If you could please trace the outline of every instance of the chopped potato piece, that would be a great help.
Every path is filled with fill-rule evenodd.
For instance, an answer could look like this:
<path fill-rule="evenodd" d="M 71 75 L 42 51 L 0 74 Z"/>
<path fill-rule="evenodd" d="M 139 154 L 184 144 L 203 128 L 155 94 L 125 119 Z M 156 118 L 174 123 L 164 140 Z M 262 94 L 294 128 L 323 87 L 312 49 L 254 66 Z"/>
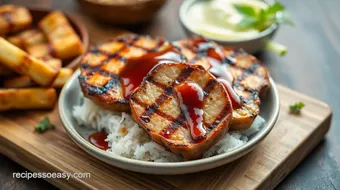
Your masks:
<path fill-rule="evenodd" d="M 45 86 L 51 85 L 55 79 L 59 71 L 53 68 L 42 61 L 35 58 L 15 46 L 4 39 L 0 37 L 0 62 L 10 68 L 22 75 L 28 76 L 35 82 L 40 85 Z"/>
<path fill-rule="evenodd" d="M 15 5 L 2 5 L 4 6 L 0 6 L 0 35 L 2 36 L 9 33 L 17 32 L 30 26 L 32 22 L 32 17 L 27 9 L 23 7 Z"/>
<path fill-rule="evenodd" d="M 46 44 L 48 43 L 47 38 L 39 29 L 30 29 L 19 33 L 19 34 L 12 36 L 7 38 L 7 40 L 19 48 L 27 50 L 29 47 L 41 44 Z"/>
<path fill-rule="evenodd" d="M 46 56 L 40 59 L 43 60 L 46 64 L 50 66 L 56 70 L 60 70 L 62 66 L 62 61 L 59 59 L 48 56 Z"/>
<path fill-rule="evenodd" d="M 31 77 L 25 76 L 17 76 L 19 77 L 15 77 L 11 79 L 9 79 L 4 81 L 4 87 L 7 88 L 22 88 L 31 87 L 35 85 L 35 83 L 29 78 Z"/>
<path fill-rule="evenodd" d="M 84 48 L 78 36 L 75 32 L 62 12 L 58 11 L 54 11 L 42 19 L 38 24 L 40 28 L 46 35 L 49 41 L 55 52 L 55 56 L 61 59 L 68 59 L 79 55 L 84 53 Z"/>
<path fill-rule="evenodd" d="M 29 54 L 37 58 L 41 58 L 47 56 L 51 54 L 51 49 L 49 44 L 43 43 L 44 44 L 39 44 L 31 46 L 28 46 L 26 50 Z"/>
<path fill-rule="evenodd" d="M 58 88 L 62 88 L 67 81 L 72 75 L 73 74 L 73 70 L 68 68 L 62 68 L 59 73 L 57 77 L 52 86 Z"/>
<path fill-rule="evenodd" d="M 41 88 L 32 88 L 28 89 L 0 89 L 0 111 L 13 110 L 17 110 L 17 109 L 21 110 L 30 109 L 50 109 L 54 107 L 56 100 L 57 97 L 56 90 L 52 88 L 47 89 Z"/>

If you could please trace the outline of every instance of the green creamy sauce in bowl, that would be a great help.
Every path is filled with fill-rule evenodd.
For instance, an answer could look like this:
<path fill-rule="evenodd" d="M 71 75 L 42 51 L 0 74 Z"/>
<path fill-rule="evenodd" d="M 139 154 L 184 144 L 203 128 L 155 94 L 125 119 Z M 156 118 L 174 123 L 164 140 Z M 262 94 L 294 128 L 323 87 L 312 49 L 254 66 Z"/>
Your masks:
<path fill-rule="evenodd" d="M 241 28 L 237 25 L 246 17 L 238 11 L 234 6 L 234 4 L 251 6 L 258 13 L 263 9 L 267 9 L 268 4 L 262 1 L 256 0 L 200 0 L 190 6 L 190 7 L 187 11 L 185 20 L 187 21 L 187 27 L 199 34 L 205 37 L 212 38 L 217 38 L 221 40 L 240 40 L 252 38 L 258 36 L 262 31 L 255 28 L 247 27 L 249 28 Z"/>

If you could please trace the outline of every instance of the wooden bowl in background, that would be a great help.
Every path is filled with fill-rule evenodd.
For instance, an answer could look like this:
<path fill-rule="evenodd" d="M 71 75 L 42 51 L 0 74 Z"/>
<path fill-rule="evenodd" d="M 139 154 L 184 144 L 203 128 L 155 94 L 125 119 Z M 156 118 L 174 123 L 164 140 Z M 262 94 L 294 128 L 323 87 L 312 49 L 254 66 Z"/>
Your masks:
<path fill-rule="evenodd" d="M 78 0 L 81 9 L 85 11 L 91 16 L 96 19 L 106 23 L 121 25 L 133 25 L 142 23 L 151 20 L 157 11 L 165 4 L 166 0 L 135 0 L 117 1 L 113 1 L 109 3 L 104 3 L 99 1 L 93 0 Z"/>
<path fill-rule="evenodd" d="M 87 50 L 89 45 L 89 35 L 84 25 L 77 19 L 63 12 L 65 16 L 66 16 L 72 27 L 79 37 L 83 45 L 85 50 Z M 28 8 L 32 16 L 33 20 L 33 26 L 37 26 L 38 22 L 44 17 L 51 12 L 56 10 L 45 9 L 43 8 Z M 77 68 L 78 65 L 82 56 L 83 55 L 78 56 L 68 60 L 63 60 L 63 67 L 65 67 L 73 69 Z"/>

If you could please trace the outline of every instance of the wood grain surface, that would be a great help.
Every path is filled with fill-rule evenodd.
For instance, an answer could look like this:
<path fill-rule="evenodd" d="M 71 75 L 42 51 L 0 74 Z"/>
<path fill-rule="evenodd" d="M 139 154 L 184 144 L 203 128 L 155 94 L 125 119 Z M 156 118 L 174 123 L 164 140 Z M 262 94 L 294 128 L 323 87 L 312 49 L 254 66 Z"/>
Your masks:
<path fill-rule="evenodd" d="M 127 171 L 108 165 L 89 155 L 81 149 L 70 139 L 60 123 L 57 106 L 52 112 L 37 111 L 19 112 L 8 112 L 0 115 L 0 152 L 33 172 L 47 172 L 90 173 L 91 177 L 86 179 L 46 179 L 51 183 L 62 189 L 138 189 L 253 189 L 273 189 L 321 140 L 329 128 L 331 119 L 331 111 L 326 104 L 281 86 L 278 86 L 280 97 L 280 116 L 274 128 L 264 141 L 249 154 L 231 163 L 221 167 L 203 172 L 184 175 L 168 176 L 150 175 Z M 34 128 L 45 115 L 49 115 L 50 121 L 58 127 L 43 134 L 34 132 Z M 289 106 L 297 99 L 304 101 L 307 106 L 299 117 L 289 114 Z"/>
<path fill-rule="evenodd" d="M 276 36 L 275 40 L 284 44 L 288 47 L 289 51 L 285 57 L 279 57 L 268 52 L 257 55 L 261 60 L 265 62 L 272 76 L 276 82 L 298 91 L 309 95 L 328 103 L 334 111 L 332 124 L 333 126 L 323 142 L 316 147 L 312 152 L 283 182 L 279 184 L 278 189 L 340 189 L 340 146 L 337 145 L 340 143 L 340 130 L 337 126 L 340 122 L 340 102 L 338 98 L 340 95 L 339 75 L 340 65 L 338 63 L 340 59 L 340 39 L 339 35 L 340 31 L 340 14 L 339 10 L 340 5 L 340 1 L 336 0 L 318 1 L 320 0 L 280 0 L 286 5 L 287 10 L 291 12 L 296 25 L 294 28 L 284 26 L 280 28 Z M 78 7 L 75 0 L 0 0 L 0 4 L 10 3 L 28 6 L 33 6 L 60 9 L 69 13 L 81 19 L 84 23 L 90 32 L 90 38 L 95 41 L 113 36 L 123 31 L 113 26 L 105 25 L 95 22 L 87 16 Z M 138 28 L 132 28 L 131 31 L 139 33 L 162 36 L 170 40 L 177 40 L 185 37 L 184 33 L 180 26 L 178 19 L 178 8 L 181 2 L 180 0 L 170 0 L 167 4 L 153 21 Z M 0 154 L 0 189 L 50 189 L 54 188 L 43 180 L 36 180 L 12 179 L 12 172 L 27 170 Z"/>

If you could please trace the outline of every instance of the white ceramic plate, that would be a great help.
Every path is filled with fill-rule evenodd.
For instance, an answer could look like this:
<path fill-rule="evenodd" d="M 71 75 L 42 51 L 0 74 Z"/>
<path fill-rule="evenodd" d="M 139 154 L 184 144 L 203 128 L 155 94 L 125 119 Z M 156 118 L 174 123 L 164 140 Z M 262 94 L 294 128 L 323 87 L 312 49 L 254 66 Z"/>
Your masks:
<path fill-rule="evenodd" d="M 179 162 L 163 163 L 143 161 L 132 159 L 109 153 L 98 148 L 91 144 L 85 137 L 95 131 L 81 127 L 80 127 L 72 116 L 72 107 L 80 104 L 81 97 L 83 97 L 78 78 L 80 72 L 78 69 L 64 87 L 59 98 L 59 112 L 61 120 L 67 132 L 74 142 L 91 155 L 109 164 L 124 169 L 143 173 L 156 174 L 180 174 L 198 172 L 217 167 L 228 163 L 237 159 L 251 151 L 253 148 L 267 136 L 273 127 L 279 115 L 279 98 L 276 86 L 272 79 L 270 78 L 271 87 L 269 91 L 266 99 L 262 101 L 261 111 L 260 114 L 266 121 L 261 130 L 251 137 L 247 143 L 226 153 L 207 158 L 196 160 Z"/>

